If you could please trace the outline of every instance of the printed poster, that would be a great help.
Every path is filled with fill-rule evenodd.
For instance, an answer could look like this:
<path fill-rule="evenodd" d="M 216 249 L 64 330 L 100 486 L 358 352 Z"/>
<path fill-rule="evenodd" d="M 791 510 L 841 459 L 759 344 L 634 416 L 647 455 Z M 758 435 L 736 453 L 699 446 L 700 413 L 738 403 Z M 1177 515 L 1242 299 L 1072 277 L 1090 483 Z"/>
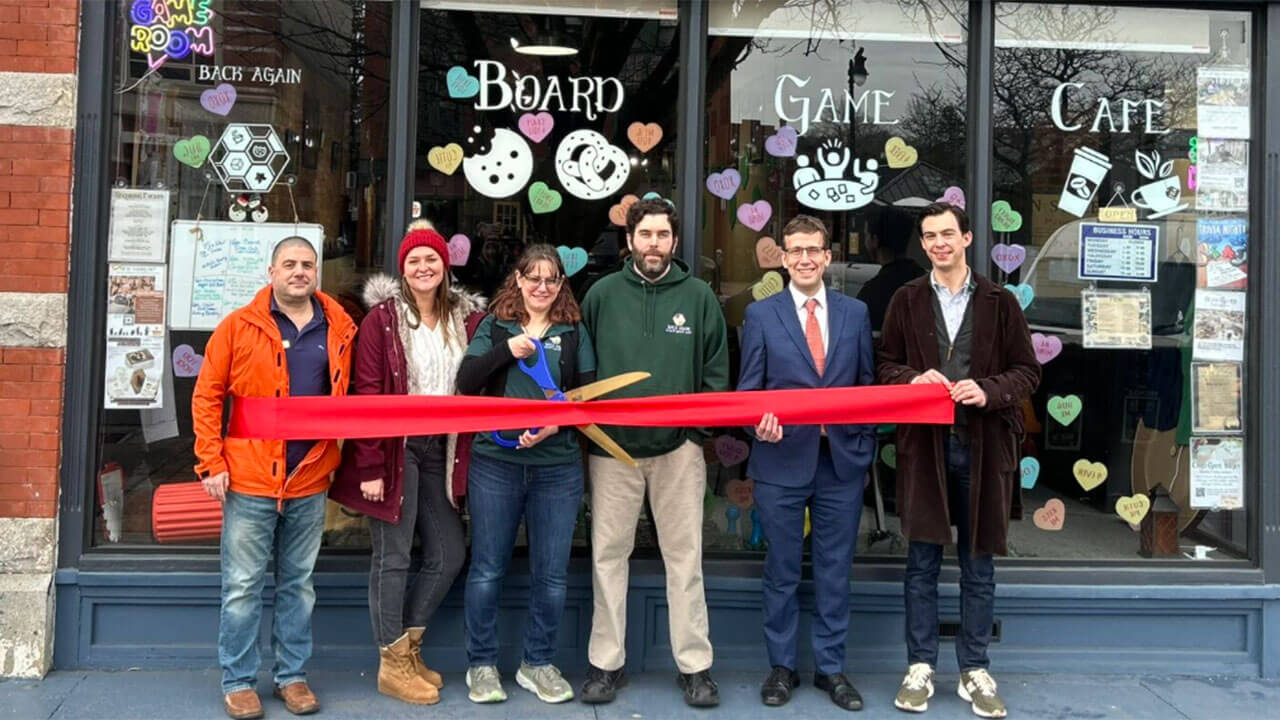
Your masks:
<path fill-rule="evenodd" d="M 1148 349 L 1152 348 L 1152 310 L 1150 293 L 1143 291 L 1106 291 L 1087 289 L 1081 291 L 1083 347 L 1087 349 L 1119 348 Z"/>
<path fill-rule="evenodd" d="M 1192 433 L 1238 433 L 1242 431 L 1242 365 L 1238 363 L 1214 363 L 1192 362 L 1191 367 Z"/>
<path fill-rule="evenodd" d="M 163 407 L 162 381 L 165 374 L 165 342 L 166 274 L 164 265 L 124 264 L 110 264 L 108 270 L 108 290 L 106 324 L 106 355 L 104 393 L 104 407 L 108 409 L 151 409 Z"/>
<path fill-rule="evenodd" d="M 1244 345 L 1246 302 L 1246 293 L 1233 291 L 1196 289 L 1194 319 L 1193 360 L 1199 360 L 1243 362 Z"/>
<path fill-rule="evenodd" d="M 1247 287 L 1248 263 L 1248 223 L 1246 217 L 1228 217 L 1224 218 L 1198 218 L 1197 223 L 1197 286 L 1206 288 L 1243 289 Z"/>
<path fill-rule="evenodd" d="M 1202 67 L 1197 69 L 1197 133 L 1200 138 L 1250 139 L 1250 71 L 1246 68 L 1224 68 Z"/>
<path fill-rule="evenodd" d="M 115 188 L 111 190 L 109 229 L 109 262 L 130 262 L 161 263 L 165 262 L 170 194 L 168 190 L 152 190 Z"/>
<path fill-rule="evenodd" d="M 1190 504 L 1193 509 L 1240 509 L 1244 507 L 1243 439 L 1238 437 L 1194 437 L 1190 437 Z"/>
<path fill-rule="evenodd" d="M 1249 142 L 1244 140 L 1202 139 L 1199 144 L 1197 165 L 1196 208 L 1203 211 L 1244 212 L 1248 211 L 1248 160 Z"/>

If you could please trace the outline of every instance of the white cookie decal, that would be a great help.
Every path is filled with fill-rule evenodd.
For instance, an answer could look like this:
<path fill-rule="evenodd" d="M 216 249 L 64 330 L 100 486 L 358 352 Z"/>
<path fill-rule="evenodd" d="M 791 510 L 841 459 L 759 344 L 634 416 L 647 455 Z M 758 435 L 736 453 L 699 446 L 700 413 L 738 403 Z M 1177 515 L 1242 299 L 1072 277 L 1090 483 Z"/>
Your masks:
<path fill-rule="evenodd" d="M 508 129 L 500 128 L 495 130 L 494 140 L 486 152 L 467 157 L 462 164 L 466 180 L 478 193 L 491 198 L 507 198 L 520 192 L 530 180 L 533 166 L 533 156 L 528 143 L 518 134 Z"/>
<path fill-rule="evenodd" d="M 630 164 L 627 153 L 619 147 L 611 145 L 604 136 L 594 130 L 578 130 L 568 134 L 558 146 L 555 158 L 555 167 L 558 179 L 565 190 L 576 197 L 587 200 L 595 200 L 609 197 L 620 190 L 629 176 Z"/>

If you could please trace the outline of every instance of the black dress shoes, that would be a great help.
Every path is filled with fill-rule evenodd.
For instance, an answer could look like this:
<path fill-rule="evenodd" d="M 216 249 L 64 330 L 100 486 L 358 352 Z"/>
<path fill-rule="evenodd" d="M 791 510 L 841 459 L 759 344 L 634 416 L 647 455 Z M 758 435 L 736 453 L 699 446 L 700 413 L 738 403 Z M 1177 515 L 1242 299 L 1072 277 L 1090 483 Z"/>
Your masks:
<path fill-rule="evenodd" d="M 796 672 L 787 668 L 775 666 L 762 685 L 760 691 L 763 704 L 767 706 L 782 706 L 790 700 L 792 690 L 799 685 L 799 677 Z"/>
<path fill-rule="evenodd" d="M 682 691 L 686 704 L 692 707 L 713 707 L 719 705 L 720 701 L 717 684 L 711 678 L 708 669 L 697 673 L 680 674 L 677 681 Z"/>
<path fill-rule="evenodd" d="M 843 673 L 829 675 L 815 674 L 815 687 L 828 693 L 833 703 L 845 710 L 852 711 L 862 710 L 863 704 L 862 698 L 856 689 Z"/>

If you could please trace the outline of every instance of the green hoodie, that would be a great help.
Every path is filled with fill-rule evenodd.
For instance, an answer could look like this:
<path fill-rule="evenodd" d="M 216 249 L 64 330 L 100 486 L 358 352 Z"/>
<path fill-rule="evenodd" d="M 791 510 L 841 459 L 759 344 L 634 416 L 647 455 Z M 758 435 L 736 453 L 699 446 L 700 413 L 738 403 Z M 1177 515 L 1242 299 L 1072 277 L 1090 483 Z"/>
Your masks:
<path fill-rule="evenodd" d="M 729 390 L 729 376 L 726 325 L 720 305 L 708 284 L 690 275 L 685 264 L 674 260 L 667 274 L 655 283 L 642 279 L 630 261 L 620 270 L 594 283 L 582 302 L 583 320 L 595 345 L 599 380 L 629 371 L 648 371 L 652 377 L 604 396 L 609 399 L 703 392 L 716 392 Z M 688 438 L 700 444 L 706 433 L 690 428 L 648 428 L 605 426 L 603 430 L 636 458 L 660 456 L 677 448 Z M 599 456 L 606 453 L 591 443 L 591 451 Z"/>

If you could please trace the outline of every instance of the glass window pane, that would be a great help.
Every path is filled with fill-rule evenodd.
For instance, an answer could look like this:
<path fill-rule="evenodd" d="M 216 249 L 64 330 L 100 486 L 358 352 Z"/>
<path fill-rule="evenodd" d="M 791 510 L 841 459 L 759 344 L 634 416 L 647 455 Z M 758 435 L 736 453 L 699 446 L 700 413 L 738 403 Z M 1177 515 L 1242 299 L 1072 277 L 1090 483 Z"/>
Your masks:
<path fill-rule="evenodd" d="M 1046 532 L 1030 522 L 1011 525 L 1011 542 L 1019 555 L 1048 558 L 1111 559 L 1195 556 L 1197 545 L 1213 559 L 1242 558 L 1246 552 L 1245 515 L 1239 509 L 1244 499 L 1241 400 L 1248 374 L 1243 362 L 1246 321 L 1252 75 L 1249 14 L 1240 12 L 1004 3 L 996 11 L 995 91 L 994 258 L 981 260 L 995 278 L 1017 287 L 1028 303 L 1025 311 L 1045 369 L 1040 390 L 1026 407 L 1026 456 L 1038 461 L 1039 473 L 1025 497 L 1028 514 L 1055 498 L 1064 502 L 1066 522 L 1061 532 Z M 1146 524 L 1137 532 L 1122 518 L 1135 519 L 1149 502 Z M 1075 470 L 1080 460 L 1106 470 L 1105 477 Z"/>
<path fill-rule="evenodd" d="M 919 209 L 941 197 L 963 198 L 967 168 L 967 3 L 942 0 L 859 2 L 855 3 L 796 3 L 759 12 L 751 3 L 712 3 L 707 64 L 707 131 L 702 273 L 720 296 L 730 331 L 732 377 L 737 377 L 742 320 L 747 304 L 784 288 L 780 231 L 789 219 L 801 213 L 819 217 L 831 232 L 832 262 L 827 272 L 826 287 L 867 302 L 877 331 L 891 295 L 904 283 L 924 273 L 928 264 L 916 236 L 915 223 Z M 704 523 L 706 548 L 721 551 L 758 551 L 765 547 L 752 514 L 751 479 L 746 476 L 749 438 L 738 430 L 718 429 L 705 447 L 711 489 Z M 887 448 L 876 465 L 876 483 L 868 488 L 858 552 L 903 553 L 894 510 L 893 454 Z M 879 436 L 884 447 L 892 446 L 892 432 Z"/>

